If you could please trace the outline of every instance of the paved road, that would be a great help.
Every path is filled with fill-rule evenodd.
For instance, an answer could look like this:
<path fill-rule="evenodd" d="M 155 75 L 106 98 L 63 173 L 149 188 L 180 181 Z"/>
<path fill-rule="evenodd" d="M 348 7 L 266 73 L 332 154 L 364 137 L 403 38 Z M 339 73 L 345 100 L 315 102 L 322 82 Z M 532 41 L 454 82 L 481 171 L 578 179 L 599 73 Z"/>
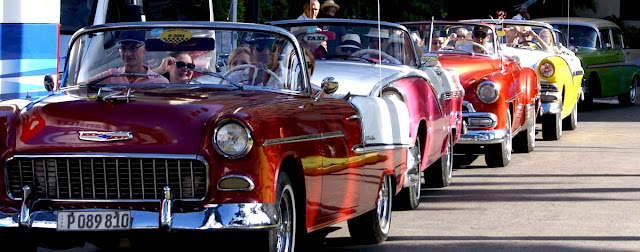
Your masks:
<path fill-rule="evenodd" d="M 345 225 L 339 225 L 327 237 L 325 246 L 319 251 L 354 251 L 364 249 L 368 251 L 640 251 L 640 106 L 620 107 L 616 101 L 603 101 L 592 111 L 579 111 L 579 127 L 574 131 L 565 131 L 561 141 L 542 141 L 541 134 L 537 135 L 536 149 L 530 154 L 514 154 L 512 162 L 507 168 L 486 168 L 482 155 L 475 159 L 456 156 L 453 184 L 443 189 L 427 189 L 422 191 L 422 203 L 416 211 L 393 212 L 391 235 L 385 243 L 373 246 L 357 246 L 350 243 Z"/>
<path fill-rule="evenodd" d="M 323 244 L 314 247 L 318 251 L 593 251 L 640 251 L 640 114 L 640 105 L 629 107 L 620 107 L 616 101 L 598 101 L 595 111 L 579 111 L 579 125 L 575 131 L 566 131 L 560 141 L 543 141 L 538 133 L 535 152 L 527 154 L 514 154 L 512 162 L 507 168 L 486 168 L 483 157 L 455 156 L 454 182 L 448 187 L 441 189 L 423 189 L 421 204 L 417 210 L 393 212 L 391 235 L 383 244 L 363 246 L 352 243 L 345 223 L 331 227 Z M 212 236 L 195 237 L 187 235 L 182 238 L 147 237 L 149 244 L 154 244 L 162 250 L 166 244 L 191 244 L 197 246 L 186 238 L 200 241 L 199 245 L 210 243 L 215 247 L 244 246 L 248 242 L 244 240 L 217 240 Z M 95 247 L 88 245 L 71 251 L 93 251 Z"/>

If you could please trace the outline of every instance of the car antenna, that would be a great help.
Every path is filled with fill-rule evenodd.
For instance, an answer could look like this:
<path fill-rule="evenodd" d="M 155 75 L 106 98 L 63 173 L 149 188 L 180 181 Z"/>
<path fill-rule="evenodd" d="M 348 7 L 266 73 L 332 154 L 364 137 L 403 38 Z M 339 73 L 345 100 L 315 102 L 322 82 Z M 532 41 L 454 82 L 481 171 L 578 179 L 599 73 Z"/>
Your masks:
<path fill-rule="evenodd" d="M 431 52 L 431 43 L 433 40 L 434 21 L 434 16 L 432 16 L 431 20 L 429 40 L 428 39 L 429 43 L 428 48 L 428 52 Z"/>

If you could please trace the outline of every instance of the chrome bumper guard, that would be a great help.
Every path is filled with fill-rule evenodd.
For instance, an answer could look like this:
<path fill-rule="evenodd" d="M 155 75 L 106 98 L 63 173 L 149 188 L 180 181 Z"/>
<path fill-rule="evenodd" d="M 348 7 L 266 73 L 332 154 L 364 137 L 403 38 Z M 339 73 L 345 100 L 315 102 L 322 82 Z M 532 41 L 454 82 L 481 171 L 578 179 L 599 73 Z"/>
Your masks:
<path fill-rule="evenodd" d="M 274 203 L 265 204 L 259 203 L 207 204 L 198 211 L 184 212 L 174 212 L 173 203 L 169 187 L 165 187 L 162 201 L 159 203 L 161 211 L 131 210 L 131 230 L 155 230 L 160 229 L 169 231 L 174 230 L 256 230 L 276 228 L 280 222 L 278 210 Z M 38 201 L 29 187 L 25 186 L 23 190 L 25 196 L 19 213 L 5 213 L 0 211 L 0 228 L 15 228 L 19 227 L 30 228 L 56 229 L 58 211 L 99 211 L 108 209 L 86 209 L 33 211 L 32 208 Z"/>
<path fill-rule="evenodd" d="M 462 135 L 457 143 L 458 144 L 488 144 L 501 143 L 505 141 L 507 135 L 505 130 L 468 130 L 466 134 Z"/>
<path fill-rule="evenodd" d="M 558 91 L 559 89 L 557 83 L 541 82 L 541 97 L 540 95 L 541 101 L 541 114 L 556 114 L 561 113 L 562 109 L 562 93 Z"/>

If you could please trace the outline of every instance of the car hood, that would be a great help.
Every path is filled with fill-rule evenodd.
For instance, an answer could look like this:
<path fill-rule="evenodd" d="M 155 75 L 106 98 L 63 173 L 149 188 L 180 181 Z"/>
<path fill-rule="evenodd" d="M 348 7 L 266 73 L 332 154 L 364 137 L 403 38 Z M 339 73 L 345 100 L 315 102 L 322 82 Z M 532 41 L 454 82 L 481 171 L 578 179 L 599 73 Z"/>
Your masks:
<path fill-rule="evenodd" d="M 49 97 L 22 110 L 16 130 L 16 153 L 73 153 L 86 152 L 198 154 L 206 125 L 209 121 L 213 122 L 218 115 L 227 111 L 236 111 L 250 103 L 255 103 L 273 98 L 274 94 L 268 92 L 231 90 L 221 91 L 192 91 L 186 96 L 159 91 L 157 92 L 135 93 L 133 100 L 99 101 L 78 95 L 70 95 L 66 92 Z M 106 139 L 112 139 L 111 135 L 118 131 L 131 132 L 131 140 L 99 141 Z M 87 140 L 80 140 L 80 132 L 98 132 L 99 136 L 94 136 Z"/>
<path fill-rule="evenodd" d="M 339 88 L 331 97 L 342 97 L 348 93 L 355 95 L 360 95 L 369 96 L 381 79 L 383 84 L 388 82 L 403 71 L 403 67 L 399 66 L 377 65 L 353 61 L 322 60 L 324 61 L 317 61 L 313 75 L 311 79 L 311 83 L 319 87 L 323 79 L 327 77 L 333 77 L 339 84 Z"/>
<path fill-rule="evenodd" d="M 461 84 L 469 94 L 474 92 L 468 92 L 471 85 L 479 83 L 481 79 L 492 74 L 493 73 L 500 70 L 500 59 L 481 56 L 475 56 L 456 54 L 439 54 L 438 59 L 445 69 L 455 70 L 459 75 Z"/>

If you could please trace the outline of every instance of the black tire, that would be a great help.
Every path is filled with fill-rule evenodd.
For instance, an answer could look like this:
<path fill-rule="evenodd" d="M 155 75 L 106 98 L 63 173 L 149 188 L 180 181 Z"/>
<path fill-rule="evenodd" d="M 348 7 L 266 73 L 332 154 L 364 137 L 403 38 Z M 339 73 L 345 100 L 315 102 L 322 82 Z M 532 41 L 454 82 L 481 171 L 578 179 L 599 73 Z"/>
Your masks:
<path fill-rule="evenodd" d="M 424 171 L 425 183 L 428 187 L 442 188 L 448 186 L 451 182 L 452 178 L 453 158 L 453 137 L 451 132 L 448 138 L 446 153 Z"/>
<path fill-rule="evenodd" d="M 357 242 L 363 244 L 377 244 L 386 240 L 389 234 L 391 222 L 391 213 L 393 189 L 392 176 L 385 176 L 382 181 L 379 192 L 377 203 L 377 207 L 355 218 L 348 220 L 348 227 L 351 237 Z"/>
<path fill-rule="evenodd" d="M 630 91 L 624 94 L 619 95 L 618 98 L 620 104 L 624 106 L 631 106 L 635 104 L 637 88 L 638 84 L 638 78 L 634 77 L 632 80 L 630 87 Z"/>
<path fill-rule="evenodd" d="M 570 115 L 567 117 L 563 119 L 563 130 L 575 130 L 577 126 L 578 116 L 578 103 L 577 100 L 572 111 Z"/>
<path fill-rule="evenodd" d="M 529 153 L 533 151 L 535 147 L 535 139 L 536 133 L 535 129 L 536 121 L 536 116 L 534 116 L 532 120 L 527 126 L 526 130 L 518 133 L 513 139 L 513 148 L 514 152 L 519 153 Z"/>
<path fill-rule="evenodd" d="M 417 182 L 412 186 L 403 189 L 394 197 L 395 199 L 394 210 L 412 210 L 418 207 L 420 203 L 421 189 L 421 179 L 422 147 L 418 138 L 416 140 L 413 148 L 409 149 L 407 155 L 407 167 L 412 166 L 417 172 Z"/>
<path fill-rule="evenodd" d="M 507 111 L 505 128 L 507 133 L 506 139 L 502 143 L 494 144 L 489 145 L 485 146 L 485 160 L 486 164 L 490 167 L 505 167 L 509 164 L 511 160 L 512 144 L 511 119 L 510 109 L 509 111 Z"/>
<path fill-rule="evenodd" d="M 546 114 L 542 116 L 542 136 L 544 140 L 559 140 L 562 136 L 562 125 L 561 114 L 559 113 L 557 114 Z"/>
<path fill-rule="evenodd" d="M 278 179 L 276 195 L 276 204 L 278 204 L 280 215 L 280 225 L 274 230 L 268 232 L 269 251 L 278 252 L 293 251 L 296 245 L 296 231 L 297 220 L 295 196 L 292 184 L 286 173 L 282 172 L 278 175 Z"/>

